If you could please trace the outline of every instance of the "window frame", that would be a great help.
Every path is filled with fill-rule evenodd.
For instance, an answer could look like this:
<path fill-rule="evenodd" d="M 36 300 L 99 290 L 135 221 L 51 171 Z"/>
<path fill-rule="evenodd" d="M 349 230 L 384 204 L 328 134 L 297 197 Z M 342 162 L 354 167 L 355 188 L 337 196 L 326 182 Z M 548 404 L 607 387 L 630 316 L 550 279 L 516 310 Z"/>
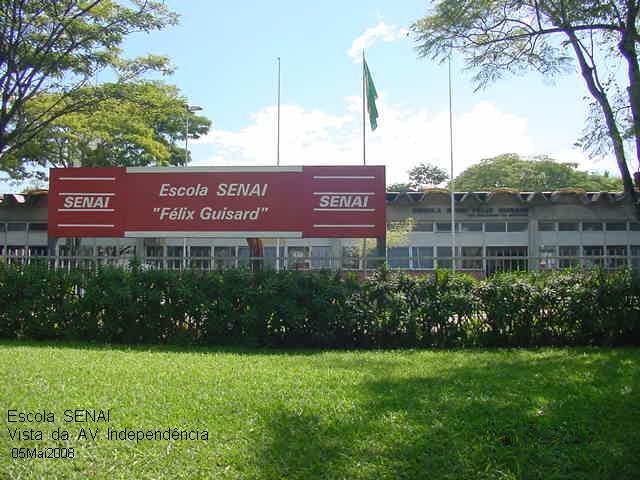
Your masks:
<path fill-rule="evenodd" d="M 484 232 L 489 233 L 506 233 L 507 231 L 507 222 L 485 222 L 484 225 Z M 503 230 L 494 230 L 493 227 L 488 227 L 491 226 L 489 225 L 494 226 L 502 225 Z"/>

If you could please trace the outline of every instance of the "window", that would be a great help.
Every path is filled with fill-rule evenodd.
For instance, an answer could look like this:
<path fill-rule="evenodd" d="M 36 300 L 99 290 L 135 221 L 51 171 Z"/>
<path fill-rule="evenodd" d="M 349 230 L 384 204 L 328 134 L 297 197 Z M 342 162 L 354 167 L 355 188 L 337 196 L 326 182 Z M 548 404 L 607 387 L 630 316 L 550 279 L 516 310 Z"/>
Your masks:
<path fill-rule="evenodd" d="M 603 254 L 603 246 L 601 245 L 598 245 L 594 246 L 583 246 L 583 252 L 585 256 L 602 256 Z"/>
<path fill-rule="evenodd" d="M 163 257 L 164 255 L 164 246 L 146 246 L 146 255 L 145 264 L 153 268 L 162 268 L 164 261 Z"/>
<path fill-rule="evenodd" d="M 346 269 L 359 269 L 359 252 L 357 247 L 351 246 L 344 246 L 343 249 L 342 267 Z"/>
<path fill-rule="evenodd" d="M 602 245 L 598 245 L 596 246 L 583 246 L 584 266 L 589 267 L 604 267 L 604 261 L 603 257 L 604 253 L 604 249 Z"/>
<path fill-rule="evenodd" d="M 6 252 L 6 259 L 7 263 L 12 264 L 22 264 L 25 262 L 27 254 L 27 250 L 26 246 L 20 245 L 8 245 Z"/>
<path fill-rule="evenodd" d="M 487 265 L 487 275 L 500 271 L 527 270 L 527 261 L 526 259 L 528 246 L 494 246 L 492 247 L 486 247 Z"/>
<path fill-rule="evenodd" d="M 214 260 L 216 268 L 219 269 L 234 268 L 236 264 L 236 248 L 231 246 L 215 246 L 214 249 Z"/>
<path fill-rule="evenodd" d="M 451 222 L 447 222 L 449 223 L 436 223 L 436 228 L 437 232 L 451 232 Z"/>
<path fill-rule="evenodd" d="M 183 246 L 167 246 L 167 268 L 172 269 L 181 269 L 183 262 Z"/>
<path fill-rule="evenodd" d="M 559 222 L 558 225 L 558 231 L 578 231 L 579 223 L 577 222 Z"/>
<path fill-rule="evenodd" d="M 507 223 L 507 231 L 510 232 L 524 232 L 528 230 L 528 223 L 523 222 L 520 222 L 516 223 Z"/>
<path fill-rule="evenodd" d="M 413 247 L 413 268 L 418 269 L 434 269 L 434 251 L 433 247 Z"/>
<path fill-rule="evenodd" d="M 202 269 L 209 270 L 211 265 L 211 247 L 207 246 L 190 246 L 190 264 L 191 268 Z"/>
<path fill-rule="evenodd" d="M 626 222 L 607 222 L 606 225 L 606 230 L 609 231 L 626 231 Z"/>
<path fill-rule="evenodd" d="M 409 247 L 393 247 L 389 249 L 388 254 L 389 266 L 392 268 L 409 268 Z"/>
<path fill-rule="evenodd" d="M 48 247 L 44 246 L 30 246 L 29 249 L 29 255 L 32 257 L 43 257 L 48 255 Z"/>
<path fill-rule="evenodd" d="M 640 231 L 640 222 L 629 222 L 629 227 L 631 231 Z M 1 230 L 1 225 L 0 227 L 0 232 Z"/>
<path fill-rule="evenodd" d="M 602 231 L 603 229 L 603 224 L 600 222 L 583 222 L 582 225 L 582 230 L 585 231 Z"/>
<path fill-rule="evenodd" d="M 101 257 L 114 257 L 118 256 L 118 250 L 116 246 L 114 245 L 108 245 L 106 246 L 102 245 L 98 245 L 97 247 L 96 245 L 96 250 L 95 255 Z"/>
<path fill-rule="evenodd" d="M 34 232 L 47 232 L 47 223 L 30 223 L 29 226 L 29 231 Z"/>
<path fill-rule="evenodd" d="M 460 265 L 461 269 L 470 270 L 482 270 L 482 247 L 461 247 L 461 254 L 462 258 L 461 261 L 458 261 L 457 265 Z M 473 258 L 465 258 L 467 257 L 475 257 Z"/>
<path fill-rule="evenodd" d="M 538 231 L 555 231 L 555 223 L 553 222 L 538 222 Z"/>
<path fill-rule="evenodd" d="M 7 231 L 10 232 L 17 232 L 26 231 L 27 227 L 27 223 L 8 223 L 7 226 Z"/>
<path fill-rule="evenodd" d="M 328 246 L 314 246 L 311 251 L 311 264 L 312 268 L 319 269 L 324 269 L 331 268 L 333 263 L 332 254 L 332 247 Z"/>
<path fill-rule="evenodd" d="M 626 245 L 621 245 L 617 246 L 606 246 L 607 262 L 607 269 L 620 269 L 625 267 L 627 259 L 626 258 Z"/>
<path fill-rule="evenodd" d="M 6 228 L 6 224 L 4 223 L 0 223 L 0 232 L 4 232 Z"/>
<path fill-rule="evenodd" d="M 506 223 L 502 222 L 498 222 L 500 223 L 486 223 L 485 226 L 485 232 L 506 232 Z"/>
<path fill-rule="evenodd" d="M 276 269 L 277 264 L 276 253 L 276 246 L 267 246 L 263 248 L 264 262 L 264 267 L 270 269 Z M 279 259 L 281 268 L 284 268 L 284 247 L 280 246 L 280 252 Z"/>
<path fill-rule="evenodd" d="M 251 252 L 249 246 L 239 246 L 237 249 L 237 258 L 238 256 L 237 263 L 238 267 L 245 268 L 251 268 L 251 261 L 256 261 L 260 259 L 251 257 Z M 262 254 L 264 257 L 264 246 Z"/>
<path fill-rule="evenodd" d="M 640 245 L 631 245 L 630 248 L 631 264 L 632 268 L 636 270 L 640 270 Z"/>
<path fill-rule="evenodd" d="M 452 269 L 452 251 L 451 247 L 441 246 L 436 248 L 437 254 L 437 268 L 443 268 Z"/>
<path fill-rule="evenodd" d="M 433 224 L 434 223 L 430 222 L 417 221 L 414 227 L 414 231 L 419 232 L 433 232 Z"/>
<path fill-rule="evenodd" d="M 136 246 L 134 245 L 124 245 L 119 247 L 119 255 L 122 256 L 135 257 L 136 255 Z"/>
<path fill-rule="evenodd" d="M 482 232 L 482 223 L 461 223 L 459 229 L 462 232 Z"/>
<path fill-rule="evenodd" d="M 288 249 L 288 267 L 297 270 L 306 270 L 310 268 L 310 256 L 309 247 L 301 246 L 289 246 Z"/>
<path fill-rule="evenodd" d="M 155 258 L 162 257 L 163 255 L 163 246 L 147 246 L 146 249 L 146 256 L 148 257 Z"/>
<path fill-rule="evenodd" d="M 98 265 L 105 265 L 103 264 L 112 265 L 117 265 L 118 247 L 115 245 L 99 245 L 95 247 L 95 257 L 109 257 L 105 259 L 99 258 L 96 259 Z"/>
<path fill-rule="evenodd" d="M 568 268 L 579 264 L 579 246 L 559 246 L 559 264 L 560 268 Z"/>
<path fill-rule="evenodd" d="M 541 245 L 539 248 L 539 253 L 540 257 L 539 262 L 539 269 L 555 269 L 558 265 L 558 261 L 556 253 L 556 246 L 547 246 Z"/>
<path fill-rule="evenodd" d="M 69 243 L 68 244 L 59 246 L 59 256 L 62 257 L 61 262 L 61 266 L 68 267 L 91 268 L 95 265 L 94 251 L 92 246 L 81 245 Z"/>

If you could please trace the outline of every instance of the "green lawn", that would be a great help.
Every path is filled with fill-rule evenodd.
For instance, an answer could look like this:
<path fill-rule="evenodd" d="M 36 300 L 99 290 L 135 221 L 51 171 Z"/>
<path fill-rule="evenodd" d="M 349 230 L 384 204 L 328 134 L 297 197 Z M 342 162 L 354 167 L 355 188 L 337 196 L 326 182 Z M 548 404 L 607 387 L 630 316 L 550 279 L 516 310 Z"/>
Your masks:
<path fill-rule="evenodd" d="M 285 479 L 414 479 L 433 478 L 640 479 L 640 350 L 587 349 L 468 351 L 435 351 L 279 352 L 252 350 L 128 348 L 0 342 L 0 405 L 4 421 L 0 444 L 0 478 L 196 479 L 200 478 Z M 207 431 L 209 440 L 106 440 L 106 429 L 162 430 L 171 429 Z M 12 447 L 74 447 L 75 459 L 11 459 Z M 65 423 L 63 413 L 67 409 L 111 409 L 110 423 Z M 54 412 L 56 423 L 7 423 L 9 410 Z M 82 427 L 99 428 L 97 440 L 54 441 L 47 438 L 58 426 L 75 436 Z M 42 429 L 45 441 L 12 441 L 6 426 Z"/>

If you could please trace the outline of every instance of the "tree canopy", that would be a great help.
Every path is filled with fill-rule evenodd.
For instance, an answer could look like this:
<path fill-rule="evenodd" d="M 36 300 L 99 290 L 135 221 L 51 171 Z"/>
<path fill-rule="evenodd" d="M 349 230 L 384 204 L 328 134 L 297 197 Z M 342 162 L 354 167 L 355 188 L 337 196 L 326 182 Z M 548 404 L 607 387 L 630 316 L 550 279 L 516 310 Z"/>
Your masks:
<path fill-rule="evenodd" d="M 422 163 L 408 171 L 409 179 L 410 180 L 409 184 L 413 190 L 420 190 L 430 186 L 438 185 L 444 182 L 449 178 L 449 174 L 443 169 L 435 165 Z"/>
<path fill-rule="evenodd" d="M 154 81 L 139 81 L 124 83 L 108 83 L 95 87 L 85 87 L 86 95 L 105 99 L 81 110 L 59 117 L 42 129 L 28 142 L 5 155 L 5 169 L 13 179 L 24 179 L 43 174 L 37 169 L 29 168 L 35 166 L 47 167 L 94 166 L 185 165 L 186 153 L 183 147 L 186 131 L 186 120 L 189 116 L 189 138 L 197 138 L 208 131 L 211 123 L 207 118 L 197 115 L 190 111 L 184 98 L 180 97 L 177 87 Z M 41 94 L 30 102 L 25 111 L 25 118 L 38 117 L 54 103 L 60 102 L 59 94 Z"/>
<path fill-rule="evenodd" d="M 96 89 L 86 88 L 99 72 L 109 68 L 123 83 L 151 70 L 165 72 L 170 71 L 168 59 L 154 54 L 128 60 L 123 57 L 121 46 L 127 36 L 135 32 L 149 32 L 177 23 L 177 16 L 166 8 L 163 1 L 131 0 L 125 3 L 112 0 L 0 0 L 0 169 L 7 169 L 6 164 L 16 161 L 16 150 L 23 148 L 58 119 L 68 114 L 84 111 L 89 107 L 108 98 L 109 89 Z"/>
<path fill-rule="evenodd" d="M 467 67 L 477 72 L 475 78 L 479 88 L 502 77 L 505 73 L 518 73 L 533 70 L 549 75 L 570 71 L 575 61 L 598 113 L 590 131 L 586 136 L 585 146 L 602 145 L 602 139 L 607 138 L 609 147 L 615 154 L 625 191 L 635 199 L 636 195 L 627 162 L 629 146 L 624 142 L 626 133 L 640 163 L 640 70 L 636 47 L 640 39 L 637 27 L 640 4 L 639 0 L 612 0 L 602 1 L 550 0 L 521 1 L 493 0 L 438 0 L 427 15 L 412 25 L 420 55 L 443 60 L 456 51 L 463 54 Z"/>
<path fill-rule="evenodd" d="M 489 191 L 499 188 L 512 188 L 522 191 L 552 191 L 564 188 L 581 188 L 587 191 L 622 191 L 622 183 L 619 178 L 606 175 L 601 175 L 578 170 L 575 164 L 558 162 L 548 157 L 540 157 L 532 159 L 523 158 L 516 154 L 504 154 L 493 158 L 483 159 L 480 163 L 470 166 L 455 178 L 454 184 L 456 191 Z"/>
<path fill-rule="evenodd" d="M 387 190 L 395 192 L 400 192 L 419 191 L 431 186 L 442 184 L 449 178 L 449 174 L 443 169 L 435 165 L 427 163 L 422 163 L 408 170 L 409 182 L 395 183 L 388 186 Z"/>

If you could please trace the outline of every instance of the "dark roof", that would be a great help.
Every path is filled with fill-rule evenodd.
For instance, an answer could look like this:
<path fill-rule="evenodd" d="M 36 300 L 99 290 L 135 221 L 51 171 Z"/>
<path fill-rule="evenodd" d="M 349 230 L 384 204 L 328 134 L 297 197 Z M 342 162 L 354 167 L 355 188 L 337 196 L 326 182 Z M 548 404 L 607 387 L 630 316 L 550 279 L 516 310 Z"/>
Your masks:
<path fill-rule="evenodd" d="M 473 201 L 481 203 L 487 203 L 497 196 L 511 196 L 517 201 L 525 204 L 562 202 L 562 199 L 572 198 L 585 204 L 598 203 L 614 204 L 624 202 L 628 197 L 623 193 L 619 192 L 582 192 L 578 190 L 572 191 L 537 192 L 519 192 L 515 191 L 499 190 L 500 191 L 488 192 L 484 191 L 478 192 L 454 192 L 454 198 L 457 203 Z M 403 200 L 408 203 L 421 203 L 436 195 L 445 195 L 449 197 L 450 193 L 439 189 L 434 191 L 416 192 L 386 192 L 386 199 L 387 203 L 398 203 Z"/>
<path fill-rule="evenodd" d="M 27 206 L 27 207 L 35 205 L 47 198 L 48 194 L 47 190 L 36 190 L 38 191 L 31 192 L 24 194 L 0 194 L 0 206 Z"/>
<path fill-rule="evenodd" d="M 565 201 L 561 199 L 571 198 L 584 204 L 593 204 L 597 203 L 614 204 L 624 202 L 628 197 L 622 192 L 582 192 L 578 190 L 572 191 L 538 192 L 523 192 L 500 190 L 492 192 L 483 191 L 477 192 L 454 192 L 455 202 L 460 203 L 470 202 L 487 203 L 498 195 L 505 196 L 511 196 L 516 200 L 524 204 L 543 204 L 549 202 L 553 203 Z M 386 192 L 386 202 L 391 204 L 398 203 L 420 203 L 427 202 L 437 196 L 450 196 L 449 192 L 443 189 L 434 189 L 421 192 Z M 49 195 L 47 190 L 38 190 L 24 194 L 0 194 L 0 206 L 31 206 L 36 205 Z"/>

